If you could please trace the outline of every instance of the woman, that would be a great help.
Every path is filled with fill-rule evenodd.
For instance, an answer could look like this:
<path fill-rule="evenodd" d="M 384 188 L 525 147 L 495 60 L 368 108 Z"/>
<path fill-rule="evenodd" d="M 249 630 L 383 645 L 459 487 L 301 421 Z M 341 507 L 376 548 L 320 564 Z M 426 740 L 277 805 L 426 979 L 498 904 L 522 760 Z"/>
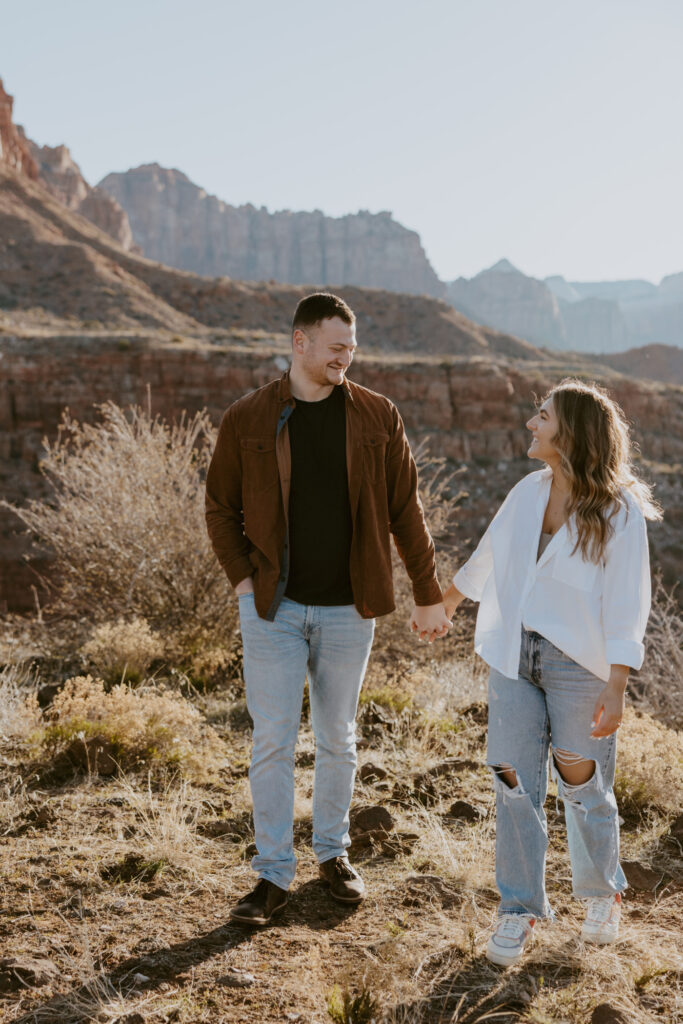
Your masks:
<path fill-rule="evenodd" d="M 497 807 L 496 876 L 500 897 L 498 922 L 488 944 L 487 958 L 505 966 L 519 961 L 537 919 L 552 918 L 544 883 L 547 830 L 544 810 L 549 749 L 552 745 L 551 767 L 565 810 L 574 895 L 588 902 L 582 937 L 588 942 L 607 943 L 617 939 L 622 890 L 628 885 L 619 862 L 618 812 L 613 792 L 617 730 L 622 720 L 629 669 L 641 667 L 644 650 L 642 642 L 650 606 L 650 574 L 645 520 L 662 518 L 647 485 L 633 474 L 627 424 L 618 406 L 599 387 L 568 378 L 551 391 L 526 425 L 532 435 L 528 456 L 546 463 L 545 468 L 528 475 L 511 490 L 469 561 L 459 570 L 443 598 L 449 618 L 465 597 L 480 602 L 474 648 L 490 666 L 488 764 L 492 768 Z"/>

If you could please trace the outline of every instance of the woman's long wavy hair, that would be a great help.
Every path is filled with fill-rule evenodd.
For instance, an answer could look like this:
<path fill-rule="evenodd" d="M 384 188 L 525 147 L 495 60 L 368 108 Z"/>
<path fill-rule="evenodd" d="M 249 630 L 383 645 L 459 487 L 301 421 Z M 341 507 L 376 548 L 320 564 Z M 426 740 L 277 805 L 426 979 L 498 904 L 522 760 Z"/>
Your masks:
<path fill-rule="evenodd" d="M 613 529 L 611 521 L 618 509 L 625 506 L 624 491 L 633 497 L 647 519 L 658 520 L 662 518 L 661 509 L 653 499 L 651 487 L 633 472 L 632 457 L 635 447 L 630 438 L 628 425 L 622 410 L 606 391 L 595 384 L 588 384 L 572 378 L 565 378 L 545 396 L 551 399 L 560 426 L 552 442 L 560 455 L 562 469 L 570 485 L 570 497 L 567 510 L 568 516 L 574 515 L 577 535 L 574 551 L 580 550 L 584 559 L 599 564 Z"/>

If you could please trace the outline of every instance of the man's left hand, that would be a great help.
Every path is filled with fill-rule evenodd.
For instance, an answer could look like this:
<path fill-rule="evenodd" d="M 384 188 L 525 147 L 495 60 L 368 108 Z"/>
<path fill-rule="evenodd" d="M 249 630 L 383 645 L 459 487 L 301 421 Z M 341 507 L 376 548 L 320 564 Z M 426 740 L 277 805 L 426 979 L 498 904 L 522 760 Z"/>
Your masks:
<path fill-rule="evenodd" d="M 430 643 L 436 638 L 444 637 L 448 632 L 452 624 L 445 611 L 443 602 L 430 606 L 414 606 L 410 619 L 410 630 L 418 633 L 419 639 L 426 640 Z"/>

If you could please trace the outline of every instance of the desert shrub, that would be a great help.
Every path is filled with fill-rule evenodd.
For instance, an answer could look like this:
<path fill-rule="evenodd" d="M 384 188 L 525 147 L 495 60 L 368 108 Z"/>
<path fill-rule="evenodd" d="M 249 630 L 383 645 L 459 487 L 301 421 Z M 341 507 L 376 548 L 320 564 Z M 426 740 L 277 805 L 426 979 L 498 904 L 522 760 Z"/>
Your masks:
<path fill-rule="evenodd" d="M 173 766 L 193 777 L 208 777 L 224 763 L 226 751 L 217 734 L 207 725 L 198 709 L 181 696 L 149 687 L 134 690 L 124 684 L 117 685 L 107 692 L 103 681 L 86 675 L 69 679 L 55 698 L 47 715 L 47 722 L 36 734 L 35 741 L 51 758 L 67 749 L 74 741 L 102 740 L 110 748 L 112 755 L 122 767 L 144 763 L 160 767 Z"/>
<path fill-rule="evenodd" d="M 34 682 L 31 668 L 15 663 L 0 670 L 0 740 L 4 742 L 10 740 L 25 740 L 35 729 L 40 719 L 40 711 L 34 689 Z"/>
<path fill-rule="evenodd" d="M 170 425 L 137 406 L 126 411 L 111 402 L 100 406 L 101 422 L 82 425 L 65 413 L 55 443 L 46 442 L 41 468 L 54 489 L 50 500 L 33 500 L 20 507 L 9 505 L 42 545 L 54 553 L 56 588 L 52 608 L 63 615 L 97 623 L 139 615 L 157 629 L 189 631 L 204 624 L 225 630 L 234 624 L 236 614 L 225 576 L 210 547 L 204 519 L 204 478 L 216 434 L 205 412 Z"/>
<path fill-rule="evenodd" d="M 619 731 L 617 766 L 614 789 L 620 808 L 627 812 L 639 812 L 652 807 L 664 812 L 680 812 L 683 805 L 683 736 L 646 714 L 627 706 L 623 723 Z"/>
<path fill-rule="evenodd" d="M 82 654 L 105 681 L 110 684 L 127 681 L 132 683 L 140 681 L 145 675 L 152 662 L 162 657 L 164 652 L 164 646 L 162 638 L 151 630 L 147 622 L 139 617 L 127 622 L 121 619 L 114 623 L 104 623 L 95 627 L 90 638 L 81 649 Z"/>
<path fill-rule="evenodd" d="M 660 576 L 656 575 L 654 581 L 652 607 L 645 640 L 646 653 L 643 668 L 631 682 L 630 689 L 633 701 L 640 707 L 649 711 L 672 728 L 683 729 L 683 688 L 680 683 L 683 678 L 683 620 L 680 607 L 674 593 L 665 590 Z"/>
<path fill-rule="evenodd" d="M 380 1004 L 378 999 L 363 985 L 360 992 L 354 994 L 346 987 L 342 990 L 339 985 L 335 985 L 328 997 L 327 1006 L 329 1017 L 337 1024 L 372 1024 L 380 1019 Z"/>

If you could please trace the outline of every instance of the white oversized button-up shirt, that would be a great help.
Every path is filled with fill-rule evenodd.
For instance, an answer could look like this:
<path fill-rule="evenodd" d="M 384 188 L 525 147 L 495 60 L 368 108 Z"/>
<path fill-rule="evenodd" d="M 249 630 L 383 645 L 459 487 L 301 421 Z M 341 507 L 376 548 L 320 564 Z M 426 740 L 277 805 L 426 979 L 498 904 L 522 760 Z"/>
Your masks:
<path fill-rule="evenodd" d="M 579 664 L 606 682 L 612 663 L 641 668 L 644 653 L 643 638 L 650 608 L 651 590 L 646 524 L 641 509 L 627 491 L 622 492 L 625 504 L 612 519 L 614 531 L 608 542 L 600 565 L 583 560 L 580 550 L 572 554 L 575 538 L 573 519 L 557 531 L 537 561 L 537 555 L 542 524 L 552 481 L 552 472 L 548 467 L 524 477 L 509 493 L 471 557 L 453 578 L 459 592 L 479 603 L 474 648 L 486 662 L 507 677 L 517 679 L 522 627 L 539 633 Z"/>

